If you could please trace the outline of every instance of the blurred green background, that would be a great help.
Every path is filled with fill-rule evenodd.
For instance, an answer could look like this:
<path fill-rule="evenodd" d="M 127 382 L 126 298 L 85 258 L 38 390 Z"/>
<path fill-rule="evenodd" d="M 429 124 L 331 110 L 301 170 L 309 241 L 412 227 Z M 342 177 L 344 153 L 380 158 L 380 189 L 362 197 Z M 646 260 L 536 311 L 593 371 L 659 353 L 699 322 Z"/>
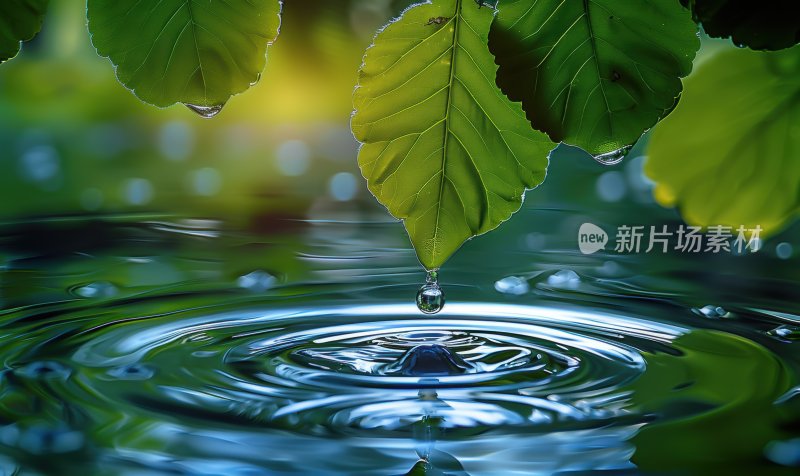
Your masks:
<path fill-rule="evenodd" d="M 350 131 L 351 98 L 363 52 L 378 28 L 401 13 L 410 0 L 290 0 L 285 3 L 281 36 L 269 51 L 267 66 L 259 83 L 241 95 L 233 97 L 217 117 L 206 121 L 180 105 L 161 110 L 143 103 L 116 81 L 111 63 L 97 55 L 89 40 L 83 4 L 65 0 L 53 0 L 41 34 L 23 46 L 20 56 L 0 66 L 0 224 L 53 216 L 168 215 L 223 219 L 229 226 L 272 234 L 286 224 L 284 219 L 392 219 L 369 193 L 355 163 L 358 145 Z M 646 138 L 640 141 L 622 165 L 602 168 L 580 150 L 561 146 L 553 155 L 546 183 L 527 194 L 524 210 L 539 210 L 535 218 L 517 217 L 495 232 L 516 239 L 535 232 L 556 237 L 546 245 L 576 250 L 575 233 L 582 220 L 613 225 L 680 223 L 677 211 L 657 206 L 652 198 L 652 184 L 642 173 Z M 786 260 L 796 255 L 790 243 L 796 243 L 797 227 L 790 227 L 765 245 L 774 258 L 776 247 L 782 243 Z M 721 48 L 733 48 L 728 41 L 705 39 L 695 66 Z M 555 209 L 574 214 L 551 223 L 541 211 Z M 480 238 L 467 244 L 466 248 L 494 246 L 492 240 Z M 533 237 L 534 246 L 545 247 Z"/>
<path fill-rule="evenodd" d="M 305 208 L 336 206 L 365 194 L 355 162 L 357 145 L 349 130 L 351 97 L 362 55 L 377 28 L 401 11 L 404 3 L 379 0 L 290 1 L 285 10 L 281 37 L 269 51 L 268 66 L 259 85 L 231 100 L 219 117 L 207 122 L 180 105 L 162 110 L 143 104 L 115 80 L 112 64 L 95 53 L 86 29 L 84 7 L 71 1 L 54 0 L 40 35 L 24 45 L 20 55 L 0 68 L 0 217 L 5 220 L 27 216 L 165 211 L 198 215 L 219 215 L 234 220 L 247 220 L 268 212 L 303 216 Z"/>

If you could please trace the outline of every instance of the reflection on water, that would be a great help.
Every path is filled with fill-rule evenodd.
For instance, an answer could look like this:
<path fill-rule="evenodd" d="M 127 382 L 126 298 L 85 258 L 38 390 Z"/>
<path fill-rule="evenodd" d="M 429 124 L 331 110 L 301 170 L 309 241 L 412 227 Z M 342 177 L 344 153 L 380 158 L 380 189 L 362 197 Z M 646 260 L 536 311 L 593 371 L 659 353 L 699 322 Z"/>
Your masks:
<path fill-rule="evenodd" d="M 8 252 L 2 271 L 0 346 L 0 468 L 7 474 L 222 474 L 513 475 L 605 470 L 612 474 L 729 467 L 739 471 L 771 464 L 775 474 L 790 474 L 799 453 L 796 436 L 800 414 L 796 317 L 783 300 L 742 295 L 736 287 L 704 286 L 697 264 L 677 277 L 666 262 L 647 257 L 648 277 L 610 256 L 580 257 L 565 250 L 531 253 L 525 242 L 512 246 L 490 263 L 481 257 L 486 248 L 467 248 L 443 275 L 449 302 L 435 317 L 421 314 L 413 300 L 422 274 L 395 223 L 296 222 L 286 233 L 260 237 L 250 232 L 226 230 L 220 222 L 153 217 L 129 219 L 38 226 L 62 243 L 43 256 L 24 230 L 5 234 Z M 68 238 L 89 233 L 104 237 L 94 246 Z M 796 292 L 791 283 L 770 283 L 777 296 Z M 685 276 L 694 274 L 695 289 L 687 291 Z"/>

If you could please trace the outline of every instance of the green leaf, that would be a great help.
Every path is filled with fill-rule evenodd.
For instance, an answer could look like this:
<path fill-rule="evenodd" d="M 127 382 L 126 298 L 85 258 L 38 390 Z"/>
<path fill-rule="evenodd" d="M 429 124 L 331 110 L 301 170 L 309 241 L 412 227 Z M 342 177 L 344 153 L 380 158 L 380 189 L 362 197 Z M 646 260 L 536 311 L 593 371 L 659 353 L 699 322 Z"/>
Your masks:
<path fill-rule="evenodd" d="M 798 4 L 796 0 L 775 1 L 758 4 L 752 0 L 681 0 L 682 4 L 691 7 L 695 20 L 702 24 L 704 30 L 709 36 L 721 38 L 731 38 L 734 43 L 759 50 L 777 50 L 790 47 L 800 42 L 800 20 L 798 20 Z"/>
<path fill-rule="evenodd" d="M 179 102 L 189 105 L 196 112 L 207 117 L 213 116 L 232 95 L 243 92 L 258 80 L 265 65 L 267 48 L 276 37 L 279 31 L 281 2 L 277 0 L 88 0 L 88 21 L 93 43 L 100 55 L 108 57 L 115 66 L 118 79 L 143 101 L 163 108 Z"/>
<path fill-rule="evenodd" d="M 40 31 L 49 0 L 1 0 L 0 5 L 0 64 L 16 56 L 20 49 L 21 42 L 30 40 Z"/>
<path fill-rule="evenodd" d="M 428 269 L 438 268 L 469 238 L 492 230 L 520 208 L 525 190 L 536 186 L 544 180 L 549 152 L 554 146 L 545 135 L 533 130 L 519 105 L 509 101 L 495 85 L 496 66 L 486 45 L 493 9 L 479 6 L 474 0 L 435 0 L 407 10 L 402 17 L 382 30 L 366 53 L 354 99 L 353 133 L 362 144 L 357 160 L 373 194 L 396 217 L 403 220 L 421 263 Z"/>
<path fill-rule="evenodd" d="M 499 12 L 490 34 L 490 48 L 500 66 L 496 83 L 512 100 L 520 101 L 534 127 L 548 133 L 552 140 L 578 146 L 595 155 L 618 150 L 632 144 L 649 128 L 670 111 L 681 91 L 681 78 L 691 71 L 693 59 L 700 43 L 690 13 L 675 0 L 502 0 L 499 5 Z"/>
<path fill-rule="evenodd" d="M 686 80 L 683 98 L 675 111 L 654 130 L 647 153 L 645 173 L 656 182 L 655 198 L 665 206 L 678 205 L 685 221 L 700 226 L 724 225 L 735 227 L 742 225 L 752 228 L 759 224 L 767 233 L 776 230 L 797 213 L 800 202 L 800 109 L 800 46 L 773 53 L 755 52 L 743 49 L 725 50 L 705 62 Z"/>

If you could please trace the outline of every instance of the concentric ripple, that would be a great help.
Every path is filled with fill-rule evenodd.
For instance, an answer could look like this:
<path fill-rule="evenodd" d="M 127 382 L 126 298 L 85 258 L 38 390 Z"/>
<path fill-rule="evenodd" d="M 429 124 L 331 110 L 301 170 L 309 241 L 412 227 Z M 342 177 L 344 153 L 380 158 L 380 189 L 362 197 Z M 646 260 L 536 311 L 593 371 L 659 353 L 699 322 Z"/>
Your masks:
<path fill-rule="evenodd" d="M 264 424 L 269 422 L 298 431 L 347 433 L 361 429 L 408 431 L 424 415 L 437 414 L 449 428 L 521 426 L 605 420 L 624 413 L 625 387 L 647 370 L 641 351 L 626 340 L 645 339 L 666 344 L 683 332 L 681 328 L 623 316 L 522 306 L 455 303 L 436 319 L 409 318 L 417 313 L 411 305 L 372 305 L 317 309 L 287 308 L 261 313 L 208 315 L 196 318 L 172 319 L 159 325 L 151 320 L 117 326 L 95 333 L 72 353 L 75 363 L 105 373 L 105 378 L 89 380 L 99 394 L 115 393 L 105 382 L 138 382 L 152 374 L 148 382 L 159 386 L 161 392 L 139 392 L 138 383 L 125 392 L 125 398 L 139 406 L 182 413 L 205 419 L 231 418 Z"/>
<path fill-rule="evenodd" d="M 258 455 L 256 466 L 298 474 L 350 474 L 366 462 L 301 461 L 303 451 L 329 451 L 323 442 L 335 436 L 343 452 L 373 454 L 373 458 L 403 466 L 399 447 L 433 461 L 440 450 L 468 459 L 478 447 L 497 453 L 513 437 L 520 472 L 531 451 L 580 452 L 583 463 L 625 469 L 634 450 L 628 440 L 655 418 L 679 419 L 745 404 L 752 398 L 772 398 L 786 391 L 782 370 L 768 352 L 733 336 L 612 312 L 567 307 L 454 302 L 434 318 L 421 317 L 413 304 L 342 305 L 341 300 L 317 305 L 232 306 L 185 306 L 175 311 L 163 310 L 156 301 L 149 305 L 158 312 L 143 313 L 136 301 L 117 301 L 95 316 L 82 309 L 65 314 L 64 322 L 48 328 L 29 323 L 25 334 L 39 344 L 19 347 L 3 356 L 9 369 L 3 377 L 5 399 L 19 416 L 29 411 L 39 422 L 43 408 L 61 418 L 66 410 L 93 424 L 87 432 L 112 441 L 111 459 L 127 461 L 148 457 L 145 440 L 171 447 L 169 454 L 200 458 L 196 464 L 236 452 L 231 447 L 218 445 L 219 439 L 254 446 L 282 447 L 283 456 Z M 733 401 L 724 380 L 705 378 L 704 360 L 741 363 L 730 375 L 751 379 L 748 368 L 759 368 L 759 394 Z M 567 455 L 553 462 L 553 468 L 569 468 Z M 20 446 L 25 434 L 0 437 Z M 72 434 L 74 429 L 57 427 L 49 432 Z M 32 394 L 43 400 L 21 403 Z M 290 457 L 291 471 L 283 466 Z M 557 437 L 570 431 L 570 439 Z"/>

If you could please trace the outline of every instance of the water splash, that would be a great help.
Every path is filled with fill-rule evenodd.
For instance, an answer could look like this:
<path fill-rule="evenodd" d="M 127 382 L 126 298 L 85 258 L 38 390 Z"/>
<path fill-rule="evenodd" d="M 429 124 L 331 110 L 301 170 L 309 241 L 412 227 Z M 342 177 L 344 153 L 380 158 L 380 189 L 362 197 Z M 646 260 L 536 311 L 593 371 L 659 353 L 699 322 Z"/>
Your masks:
<path fill-rule="evenodd" d="M 596 155 L 593 155 L 593 159 L 599 163 L 606 166 L 615 165 L 619 163 L 627 156 L 633 146 L 629 145 L 613 151 L 612 151 Z"/>
<path fill-rule="evenodd" d="M 458 354 L 447 347 L 439 344 L 422 344 L 408 350 L 396 363 L 389 368 L 389 373 L 395 373 L 406 376 L 424 376 L 464 374 L 475 367 L 463 360 Z"/>
<path fill-rule="evenodd" d="M 415 441 L 415 450 L 420 459 L 427 462 L 430 458 L 431 454 L 435 447 L 436 442 L 440 436 L 440 431 L 443 423 L 442 418 L 435 415 L 435 411 L 431 414 L 427 414 L 420 419 L 414 426 L 413 436 Z"/>
<path fill-rule="evenodd" d="M 193 112 L 205 119 L 210 119 L 216 116 L 223 110 L 224 104 L 220 105 L 204 106 L 185 103 L 183 104 Z"/>
<path fill-rule="evenodd" d="M 444 293 L 439 284 L 438 279 L 438 272 L 434 270 L 428 272 L 426 279 L 426 284 L 421 287 L 418 292 L 416 298 L 416 303 L 419 310 L 426 314 L 435 314 L 441 311 L 445 304 L 445 298 Z"/>

